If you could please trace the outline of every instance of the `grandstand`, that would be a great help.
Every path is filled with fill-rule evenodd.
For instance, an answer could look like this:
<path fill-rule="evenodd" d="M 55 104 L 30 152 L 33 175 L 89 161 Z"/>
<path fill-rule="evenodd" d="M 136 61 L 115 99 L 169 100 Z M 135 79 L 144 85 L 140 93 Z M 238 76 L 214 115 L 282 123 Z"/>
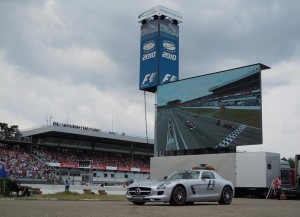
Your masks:
<path fill-rule="evenodd" d="M 0 141 L 0 161 L 4 162 L 9 175 L 16 176 L 24 181 L 33 180 L 43 180 L 48 182 L 61 184 L 63 180 L 70 178 L 73 184 L 88 184 L 88 183 L 108 185 L 118 185 L 123 183 L 129 179 L 148 179 L 150 175 L 150 159 L 153 155 L 154 143 L 153 139 L 149 139 L 113 132 L 105 132 L 99 129 L 75 125 L 54 123 L 33 129 L 21 131 L 23 141 L 25 137 L 27 142 L 16 141 L 12 139 Z M 85 165 L 81 164 L 85 161 Z"/>
<path fill-rule="evenodd" d="M 231 108 L 237 107 L 245 109 L 260 109 L 261 103 L 260 77 L 260 71 L 253 71 L 253 72 L 241 77 L 219 85 L 214 87 L 210 87 L 208 91 L 212 93 L 205 96 L 181 103 L 181 107 L 209 107 L 213 108 L 214 107 L 218 108 L 223 107 Z"/>

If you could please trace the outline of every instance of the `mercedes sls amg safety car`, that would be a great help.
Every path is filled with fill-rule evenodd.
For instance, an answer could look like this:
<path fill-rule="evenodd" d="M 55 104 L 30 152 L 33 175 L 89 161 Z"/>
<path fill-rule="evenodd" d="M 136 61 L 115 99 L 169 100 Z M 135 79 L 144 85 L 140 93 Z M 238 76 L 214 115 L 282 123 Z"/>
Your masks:
<path fill-rule="evenodd" d="M 128 186 L 126 196 L 129 201 L 137 205 L 143 205 L 147 202 L 161 202 L 170 203 L 170 205 L 189 205 L 195 202 L 217 202 L 220 204 L 230 204 L 234 196 L 234 188 L 232 182 L 224 179 L 213 170 L 196 168 L 196 169 L 178 171 L 173 173 L 164 179 L 159 181 L 148 181 L 134 182 Z"/>

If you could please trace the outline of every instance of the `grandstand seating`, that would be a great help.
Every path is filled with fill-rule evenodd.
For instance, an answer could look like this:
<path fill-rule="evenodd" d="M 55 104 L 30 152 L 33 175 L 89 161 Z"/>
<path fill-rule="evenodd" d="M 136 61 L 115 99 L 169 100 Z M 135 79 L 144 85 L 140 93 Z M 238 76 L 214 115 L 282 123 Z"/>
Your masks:
<path fill-rule="evenodd" d="M 28 178 L 48 179 L 50 174 L 50 169 L 46 163 L 51 162 L 62 163 L 60 162 L 71 163 L 77 163 L 81 160 L 93 160 L 93 165 L 98 165 L 117 167 L 145 168 L 150 168 L 150 157 L 140 156 L 136 156 L 132 159 L 130 155 L 120 154 L 104 153 L 88 152 L 84 152 L 76 150 L 65 150 L 49 149 L 45 147 L 32 148 L 32 154 L 28 151 L 22 148 L 18 147 L 0 147 L 0 163 L 5 165 L 5 167 L 9 176 Z"/>
<path fill-rule="evenodd" d="M 2 148 L 4 147 L 0 148 L 0 161 L 2 165 L 3 163 L 7 171 L 8 176 L 20 177 L 35 178 L 47 179 L 48 172 L 48 168 L 46 167 L 45 163 L 36 161 L 33 156 L 26 151 L 20 148 Z"/>

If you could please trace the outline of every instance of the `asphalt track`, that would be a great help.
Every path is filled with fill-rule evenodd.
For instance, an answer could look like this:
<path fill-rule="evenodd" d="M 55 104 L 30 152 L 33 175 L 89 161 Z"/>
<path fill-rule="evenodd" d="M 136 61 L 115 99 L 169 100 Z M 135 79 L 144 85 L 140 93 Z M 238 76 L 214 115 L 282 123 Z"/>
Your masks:
<path fill-rule="evenodd" d="M 167 204 L 159 203 L 147 203 L 143 206 L 137 206 L 126 201 L 120 202 L 98 201 L 79 201 L 51 200 L 5 199 L 0 199 L 0 216 L 3 217 L 86 217 L 140 217 L 154 217 L 195 216 L 205 216 L 209 217 L 220 216 L 224 217 L 228 216 L 233 217 L 265 217 L 269 216 L 272 217 L 276 216 L 281 217 L 296 217 L 300 216 L 300 200 L 293 200 L 253 199 L 235 198 L 231 205 L 220 205 L 217 203 L 195 203 L 194 205 L 182 206 L 171 206 Z"/>

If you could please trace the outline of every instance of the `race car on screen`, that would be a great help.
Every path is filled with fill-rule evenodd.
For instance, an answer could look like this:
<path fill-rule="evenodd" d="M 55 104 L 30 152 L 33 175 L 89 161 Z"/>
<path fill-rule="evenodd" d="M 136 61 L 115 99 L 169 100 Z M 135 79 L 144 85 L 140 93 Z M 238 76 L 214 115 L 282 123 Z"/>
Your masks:
<path fill-rule="evenodd" d="M 196 128 L 196 127 L 197 126 L 190 121 L 186 121 L 186 125 L 188 128 L 192 130 Z"/>
<path fill-rule="evenodd" d="M 230 204 L 234 195 L 234 188 L 231 182 L 224 179 L 214 171 L 206 169 L 201 169 L 197 168 L 195 169 L 178 171 L 171 174 L 163 180 L 157 181 L 148 181 L 134 182 L 128 186 L 126 196 L 129 201 L 137 205 L 143 205 L 147 202 L 161 202 L 170 203 L 170 205 L 190 205 L 196 202 L 217 202 L 220 204 Z"/>

